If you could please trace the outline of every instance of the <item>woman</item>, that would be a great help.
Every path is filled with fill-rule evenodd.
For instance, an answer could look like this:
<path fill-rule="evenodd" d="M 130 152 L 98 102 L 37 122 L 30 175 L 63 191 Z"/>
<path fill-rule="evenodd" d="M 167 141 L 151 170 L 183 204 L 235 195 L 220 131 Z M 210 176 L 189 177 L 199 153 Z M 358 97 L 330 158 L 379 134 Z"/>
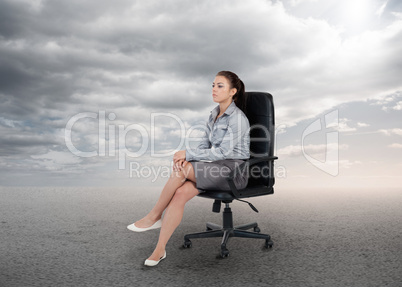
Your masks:
<path fill-rule="evenodd" d="M 229 71 L 221 71 L 216 76 L 212 86 L 212 95 L 214 102 L 219 104 L 211 113 L 207 124 L 205 133 L 197 148 L 178 151 L 173 156 L 173 172 L 163 189 L 155 206 L 144 218 L 126 227 L 133 231 L 140 232 L 158 228 L 161 228 L 158 242 L 154 251 L 144 264 L 148 266 L 155 266 L 166 257 L 165 247 L 172 234 L 181 222 L 186 202 L 200 193 L 199 189 L 211 189 L 230 190 L 225 177 L 230 171 L 249 158 L 249 149 L 250 141 L 248 120 L 244 113 L 245 105 L 244 85 L 237 75 Z M 237 188 L 244 188 L 247 184 L 247 178 L 242 174 L 238 173 L 234 181 Z M 164 211 L 163 222 L 161 219 Z"/>

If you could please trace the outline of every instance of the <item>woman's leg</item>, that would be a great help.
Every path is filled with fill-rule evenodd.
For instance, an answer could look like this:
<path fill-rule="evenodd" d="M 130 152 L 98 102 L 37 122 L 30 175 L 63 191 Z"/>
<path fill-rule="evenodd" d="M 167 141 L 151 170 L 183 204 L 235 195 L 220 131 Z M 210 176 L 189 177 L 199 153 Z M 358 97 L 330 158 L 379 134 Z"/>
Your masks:
<path fill-rule="evenodd" d="M 188 163 L 179 171 L 173 171 L 166 184 L 165 185 L 157 202 L 151 211 L 143 218 L 135 223 L 136 226 L 142 228 L 148 227 L 152 225 L 161 218 L 164 211 L 168 205 L 171 200 L 177 189 L 185 183 L 186 179 L 196 182 L 192 164 Z"/>
<path fill-rule="evenodd" d="M 182 219 L 185 205 L 188 201 L 194 197 L 199 194 L 199 192 L 194 182 L 190 181 L 186 181 L 183 185 L 178 188 L 175 193 L 166 210 L 163 220 L 162 227 L 160 231 L 159 239 L 156 247 L 153 253 L 148 259 L 158 261 L 163 255 L 165 251 L 165 247 L 167 243 L 174 231 L 179 225 Z"/>

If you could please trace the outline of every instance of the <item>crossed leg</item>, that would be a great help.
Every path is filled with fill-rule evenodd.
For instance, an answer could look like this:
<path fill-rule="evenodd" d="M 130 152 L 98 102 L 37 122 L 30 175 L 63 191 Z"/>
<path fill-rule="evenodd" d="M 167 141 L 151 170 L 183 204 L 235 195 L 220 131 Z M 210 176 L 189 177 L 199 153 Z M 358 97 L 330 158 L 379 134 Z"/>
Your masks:
<path fill-rule="evenodd" d="M 187 179 L 193 182 L 196 181 L 193 168 L 191 164 L 187 163 L 182 169 L 181 171 L 173 171 L 162 191 L 157 202 L 150 212 L 143 218 L 134 223 L 136 226 L 142 228 L 148 227 L 152 225 L 161 218 L 163 213 L 167 207 L 169 203 L 173 197 L 177 189 L 184 184 Z"/>
<path fill-rule="evenodd" d="M 166 210 L 163 220 L 158 242 L 154 251 L 148 259 L 157 261 L 162 257 L 165 251 L 165 247 L 167 243 L 174 231 L 180 223 L 182 219 L 185 204 L 199 193 L 194 181 L 196 181 L 193 168 L 191 164 L 187 163 L 182 169 L 181 171 L 174 171 L 165 185 L 157 202 L 151 211 L 142 219 L 134 223 L 138 227 L 147 227 L 152 225 L 161 218 L 164 211 Z"/>
<path fill-rule="evenodd" d="M 148 259 L 153 260 L 158 260 L 164 255 L 165 249 L 167 243 L 174 231 L 179 225 L 182 219 L 184 211 L 185 205 L 188 201 L 194 197 L 199 194 L 199 192 L 195 185 L 195 183 L 191 181 L 186 181 L 182 186 L 177 189 L 174 195 L 167 208 L 163 219 L 162 226 L 160 231 L 159 238 L 157 245 L 153 253 Z"/>

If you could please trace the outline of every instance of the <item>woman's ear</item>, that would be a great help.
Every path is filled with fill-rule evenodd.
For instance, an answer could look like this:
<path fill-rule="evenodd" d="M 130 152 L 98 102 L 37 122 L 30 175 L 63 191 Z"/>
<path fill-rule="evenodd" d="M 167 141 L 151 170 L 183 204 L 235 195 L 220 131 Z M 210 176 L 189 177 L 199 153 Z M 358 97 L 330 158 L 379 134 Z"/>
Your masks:
<path fill-rule="evenodd" d="M 230 91 L 230 95 L 233 97 L 237 92 L 237 89 L 236 88 L 232 88 Z"/>

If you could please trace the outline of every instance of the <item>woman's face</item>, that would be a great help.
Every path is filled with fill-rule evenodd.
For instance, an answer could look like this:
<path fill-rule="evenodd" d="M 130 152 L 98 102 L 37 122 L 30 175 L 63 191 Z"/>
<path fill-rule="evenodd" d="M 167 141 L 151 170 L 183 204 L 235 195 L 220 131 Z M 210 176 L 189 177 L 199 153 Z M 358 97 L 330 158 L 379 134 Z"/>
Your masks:
<path fill-rule="evenodd" d="M 226 77 L 222 76 L 216 76 L 214 81 L 212 85 L 212 94 L 214 102 L 220 103 L 224 103 L 227 101 L 232 101 L 232 97 L 236 94 L 236 88 L 230 88 L 230 83 L 228 79 Z"/>

